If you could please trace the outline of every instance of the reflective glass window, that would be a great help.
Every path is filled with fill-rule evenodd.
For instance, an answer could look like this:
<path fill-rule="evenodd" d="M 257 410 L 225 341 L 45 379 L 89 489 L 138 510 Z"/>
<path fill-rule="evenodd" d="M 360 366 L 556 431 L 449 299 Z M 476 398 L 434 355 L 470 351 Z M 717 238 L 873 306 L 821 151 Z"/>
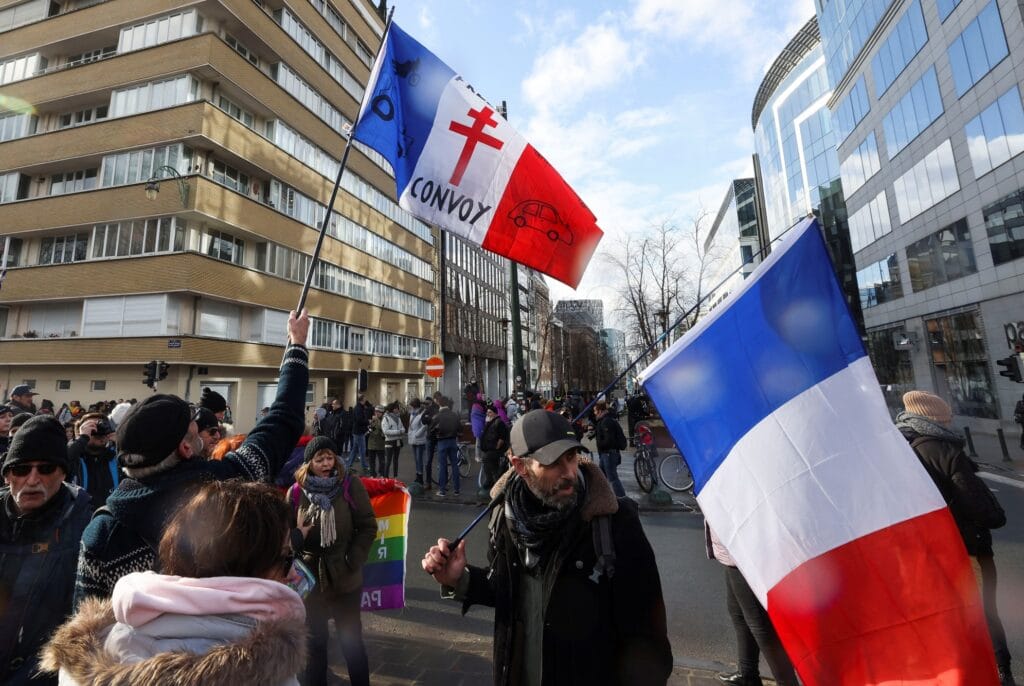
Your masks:
<path fill-rule="evenodd" d="M 976 177 L 980 177 L 1008 160 L 1024 151 L 1024 111 L 1018 86 L 1014 85 L 994 102 L 966 125 L 965 131 L 972 162 Z"/>
<path fill-rule="evenodd" d="M 877 143 L 874 131 L 872 131 L 858 147 L 842 162 L 840 171 L 842 176 L 843 185 L 847 198 L 851 195 L 879 170 L 880 166 L 877 150 Z"/>
<path fill-rule="evenodd" d="M 886 258 L 857 271 L 857 281 L 860 294 L 861 308 L 865 309 L 903 297 L 897 258 L 895 254 L 891 254 Z"/>
<path fill-rule="evenodd" d="M 877 96 L 881 97 L 927 41 L 927 33 L 919 0 L 915 0 L 909 6 L 878 50 L 872 61 L 872 72 L 875 80 Z"/>
<path fill-rule="evenodd" d="M 873 199 L 865 205 L 851 214 L 848 220 L 851 244 L 851 248 L 855 253 L 891 231 L 891 224 L 886 196 L 884 190 Z"/>
<path fill-rule="evenodd" d="M 1021 189 L 982 209 L 993 262 L 996 265 L 1017 259 L 1024 256 L 1024 189 Z"/>
<path fill-rule="evenodd" d="M 886 136 L 887 152 L 891 161 L 901 150 L 942 114 L 943 110 L 935 69 L 933 66 L 921 77 L 893 107 L 883 120 L 883 125 Z"/>
<path fill-rule="evenodd" d="M 998 417 L 996 398 L 990 376 L 985 332 L 978 312 L 970 311 L 948 316 L 925 320 L 928 346 L 936 373 L 945 378 L 945 382 L 954 414 L 994 419 Z"/>
<path fill-rule="evenodd" d="M 906 247 L 907 264 L 913 292 L 918 292 L 953 280 L 978 271 L 966 219 L 962 219 L 922 239 L 910 244 Z"/>
<path fill-rule="evenodd" d="M 905 222 L 959 190 L 959 185 L 951 143 L 947 139 L 894 182 L 893 189 L 901 222 Z"/>
<path fill-rule="evenodd" d="M 941 21 L 945 21 L 955 8 L 960 4 L 960 0 L 936 0 L 936 7 Z"/>
<path fill-rule="evenodd" d="M 951 42 L 947 52 L 953 74 L 958 97 L 964 94 L 1008 54 L 1008 50 L 1004 32 L 996 1 L 991 0 L 967 26 L 962 33 Z"/>

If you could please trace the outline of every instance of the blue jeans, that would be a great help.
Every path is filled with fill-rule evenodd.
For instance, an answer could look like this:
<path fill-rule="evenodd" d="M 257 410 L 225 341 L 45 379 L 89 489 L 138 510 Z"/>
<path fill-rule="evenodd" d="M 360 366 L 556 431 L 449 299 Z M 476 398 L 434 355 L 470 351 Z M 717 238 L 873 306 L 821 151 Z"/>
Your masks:
<path fill-rule="evenodd" d="M 421 481 L 424 473 L 424 463 L 428 446 L 425 444 L 414 444 L 412 447 L 414 458 L 415 468 L 417 480 Z"/>
<path fill-rule="evenodd" d="M 351 468 L 355 457 L 358 454 L 363 472 L 367 472 L 366 451 L 366 434 L 353 434 L 351 441 L 351 450 L 348 458 L 346 462 L 346 469 Z"/>
<path fill-rule="evenodd" d="M 617 466 L 622 461 L 618 450 L 599 453 L 600 467 L 610 484 L 616 496 L 621 497 L 625 496 L 624 488 L 617 474 Z"/>
<path fill-rule="evenodd" d="M 458 452 L 456 440 L 453 436 L 452 438 L 441 439 L 437 442 L 438 458 L 438 476 L 439 492 L 445 492 L 447 485 L 447 472 L 446 465 L 450 465 L 452 474 L 453 488 L 457 494 L 460 490 L 460 475 L 458 469 Z"/>

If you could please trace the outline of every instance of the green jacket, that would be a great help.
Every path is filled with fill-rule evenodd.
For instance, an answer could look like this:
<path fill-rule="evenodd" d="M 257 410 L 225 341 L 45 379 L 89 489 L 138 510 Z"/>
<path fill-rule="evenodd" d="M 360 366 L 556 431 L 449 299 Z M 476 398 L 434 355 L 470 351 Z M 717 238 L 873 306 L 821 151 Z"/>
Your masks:
<path fill-rule="evenodd" d="M 367 435 L 367 449 L 372 450 L 385 451 L 385 435 L 382 429 L 382 418 L 375 417 L 370 422 L 369 431 Z"/>

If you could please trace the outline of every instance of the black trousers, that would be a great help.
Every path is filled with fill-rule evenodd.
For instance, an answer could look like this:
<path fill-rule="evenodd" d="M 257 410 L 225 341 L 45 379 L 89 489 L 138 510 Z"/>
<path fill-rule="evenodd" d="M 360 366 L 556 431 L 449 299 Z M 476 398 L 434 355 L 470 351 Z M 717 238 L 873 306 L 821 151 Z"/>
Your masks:
<path fill-rule="evenodd" d="M 360 605 L 362 590 L 358 589 L 339 598 L 329 600 L 317 587 L 306 600 L 307 626 L 310 632 L 307 665 L 302 681 L 304 686 L 326 686 L 328 671 L 328 620 L 334 617 L 336 634 L 344 656 L 352 686 L 370 686 L 368 660 L 362 636 Z"/>
<path fill-rule="evenodd" d="M 482 478 L 481 486 L 489 490 L 501 475 L 500 469 L 500 465 L 502 453 L 495 451 L 489 451 L 483 453 L 481 460 Z"/>
<path fill-rule="evenodd" d="M 367 449 L 367 456 L 368 466 L 371 473 L 376 476 L 385 476 L 384 471 L 386 466 L 385 463 L 385 451 L 381 450 L 375 450 Z"/>
<path fill-rule="evenodd" d="M 986 556 L 970 556 L 971 562 L 983 601 L 984 612 L 994 650 L 996 664 L 1003 667 L 1010 666 L 1011 656 L 1008 649 L 1004 628 L 998 613 L 996 598 L 998 577 L 993 555 Z"/>
<path fill-rule="evenodd" d="M 386 461 L 381 476 L 386 477 L 390 476 L 394 478 L 398 477 L 398 460 L 401 447 L 397 445 L 386 445 L 385 452 Z"/>
<path fill-rule="evenodd" d="M 737 637 L 739 671 L 746 675 L 759 675 L 759 656 L 763 652 L 778 686 L 797 686 L 797 678 L 792 664 L 785 652 L 766 611 L 759 601 L 741 573 L 736 567 L 724 566 L 727 591 L 727 606 Z"/>

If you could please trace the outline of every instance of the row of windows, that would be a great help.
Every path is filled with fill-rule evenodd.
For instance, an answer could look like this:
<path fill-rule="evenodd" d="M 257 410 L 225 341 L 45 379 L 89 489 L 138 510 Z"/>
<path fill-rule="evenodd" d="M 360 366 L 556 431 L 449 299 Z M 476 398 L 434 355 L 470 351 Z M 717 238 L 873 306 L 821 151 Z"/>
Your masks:
<path fill-rule="evenodd" d="M 865 139 L 841 164 L 841 172 L 845 193 L 848 198 L 881 168 L 877 148 L 877 143 L 874 131 L 871 131 Z"/>
<path fill-rule="evenodd" d="M 896 254 L 891 255 L 858 271 L 856 276 L 860 295 L 861 308 L 865 309 L 900 298 L 903 294 Z"/>
<path fill-rule="evenodd" d="M 58 195 L 95 189 L 97 184 L 97 168 L 85 169 L 65 172 L 52 175 L 50 179 L 50 195 Z"/>
<path fill-rule="evenodd" d="M 157 175 L 160 168 L 166 166 L 176 169 L 182 174 L 189 174 L 193 153 L 192 149 L 180 144 L 174 144 L 165 146 L 104 156 L 102 163 L 101 187 L 109 187 L 143 182 Z"/>
<path fill-rule="evenodd" d="M 88 233 L 83 232 L 72 235 L 42 238 L 40 249 L 39 264 L 44 265 L 69 263 L 86 259 L 88 243 Z"/>
<path fill-rule="evenodd" d="M 977 267 L 966 219 L 962 219 L 920 240 L 906 246 L 906 254 L 912 290 L 918 292 L 953 280 L 977 272 Z"/>
<path fill-rule="evenodd" d="M 120 32 L 117 50 L 118 54 L 150 47 L 171 41 L 195 35 L 202 31 L 203 23 L 203 17 L 194 9 L 183 12 L 175 13 L 156 18 L 139 24 L 122 28 Z"/>
<path fill-rule="evenodd" d="M 922 76 L 893 107 L 883 121 L 888 158 L 891 160 L 944 112 L 935 70 L 934 66 L 927 71 Z"/>
<path fill-rule="evenodd" d="M 46 58 L 37 53 L 11 58 L 0 62 L 0 85 L 6 84 L 31 77 L 46 68 L 47 62 Z"/>
<path fill-rule="evenodd" d="M 1024 189 L 1020 189 L 984 208 L 983 215 L 993 263 L 998 265 L 1024 256 Z"/>
<path fill-rule="evenodd" d="M 890 233 L 892 229 L 885 192 L 883 189 L 875 198 L 849 216 L 848 222 L 850 235 L 851 249 L 855 253 L 884 235 Z"/>
<path fill-rule="evenodd" d="M 835 112 L 835 119 L 838 143 L 844 141 L 870 110 L 869 100 L 864 76 L 861 75 L 845 98 L 839 103 Z"/>
<path fill-rule="evenodd" d="M 290 36 L 341 85 L 358 102 L 363 99 L 364 89 L 352 74 L 346 69 L 338 58 L 304 25 L 285 7 L 274 12 L 274 17 L 285 31 Z"/>
<path fill-rule="evenodd" d="M 114 90 L 111 95 L 109 111 L 111 117 L 121 117 L 170 107 L 199 100 L 200 82 L 190 75 L 186 74 L 167 79 Z"/>
<path fill-rule="evenodd" d="M 310 334 L 310 348 L 345 352 L 353 352 L 421 359 L 425 359 L 433 353 L 433 345 L 431 341 L 370 329 L 363 329 L 339 322 L 313 317 L 311 321 Z"/>
<path fill-rule="evenodd" d="M 827 69 L 830 82 L 834 84 L 840 83 L 849 66 L 860 53 L 866 42 L 873 32 L 879 20 L 891 4 L 891 0 L 865 0 L 859 4 L 838 0 L 833 0 L 824 6 L 819 14 L 819 23 L 823 44 L 828 46 L 829 52 L 826 56 Z M 849 10 L 856 8 L 856 14 Z"/>
<path fill-rule="evenodd" d="M 95 225 L 93 229 L 92 244 L 92 255 L 94 259 L 135 256 L 168 252 L 181 252 L 184 248 L 186 226 L 184 222 L 174 217 L 158 217 L 142 220 L 126 220 L 121 222 Z"/>
<path fill-rule="evenodd" d="M 328 23 L 345 41 L 359 58 L 367 67 L 371 67 L 375 56 L 370 50 L 355 34 L 336 10 L 325 0 L 310 0 L 311 4 L 318 10 Z"/>
<path fill-rule="evenodd" d="M 433 320 L 433 308 L 431 302 L 329 263 L 318 261 L 315 268 L 313 284 L 323 290 L 427 320 Z"/>
<path fill-rule="evenodd" d="M 947 139 L 905 173 L 895 180 L 893 187 L 901 223 L 905 223 L 922 212 L 959 190 L 960 187 L 951 142 Z"/>
<path fill-rule="evenodd" d="M 1008 50 L 996 0 L 991 0 L 957 38 L 952 41 L 948 49 L 948 54 L 958 98 L 968 90 L 1008 54 Z"/>
<path fill-rule="evenodd" d="M 331 104 L 329 100 L 296 74 L 286 63 L 280 62 L 272 67 L 272 76 L 279 85 L 315 114 L 323 120 L 337 132 L 342 132 L 348 121 L 340 111 Z"/>
<path fill-rule="evenodd" d="M 877 98 L 881 97 L 928 40 L 927 32 L 921 7 L 920 0 L 914 0 L 898 22 L 872 59 L 872 69 L 875 80 Z"/>
<path fill-rule="evenodd" d="M 1024 151 L 1024 109 L 1018 87 L 1015 85 L 966 125 L 965 130 L 972 163 L 975 173 L 979 177 Z"/>
<path fill-rule="evenodd" d="M 38 120 L 36 116 L 28 113 L 13 113 L 0 116 L 0 142 L 16 139 L 33 134 L 36 129 Z"/>

